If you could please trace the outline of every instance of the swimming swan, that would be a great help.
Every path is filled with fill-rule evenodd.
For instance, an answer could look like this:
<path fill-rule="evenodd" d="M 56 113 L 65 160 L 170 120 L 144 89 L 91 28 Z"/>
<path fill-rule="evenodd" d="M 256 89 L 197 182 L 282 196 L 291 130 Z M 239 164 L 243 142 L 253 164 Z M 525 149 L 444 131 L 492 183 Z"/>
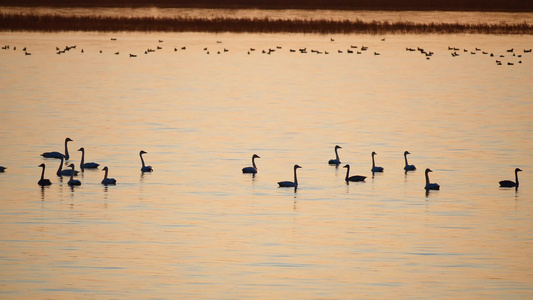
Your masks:
<path fill-rule="evenodd" d="M 82 156 L 80 164 L 80 168 L 82 171 L 83 172 L 85 168 L 98 168 L 99 164 L 94 162 L 92 162 L 84 163 L 84 155 L 85 151 L 83 147 L 77 150 L 82 152 Z"/>
<path fill-rule="evenodd" d="M 70 178 L 69 182 L 68 180 L 68 185 L 71 186 L 77 186 L 81 185 L 81 182 L 79 180 L 73 179 L 73 175 L 76 171 L 73 169 L 75 168 L 74 164 L 70 164 L 69 167 L 71 167 L 72 172 Z"/>
<path fill-rule="evenodd" d="M 144 162 L 144 160 L 142 156 L 143 154 L 148 153 L 144 151 L 142 150 L 141 150 L 139 155 L 140 155 L 141 160 L 142 164 L 141 171 L 144 172 L 152 172 L 153 170 L 154 169 L 150 166 L 146 166 Z"/>
<path fill-rule="evenodd" d="M 330 159 L 328 163 L 328 164 L 333 165 L 337 165 L 341 164 L 338 153 L 338 149 L 342 149 L 342 147 L 338 145 L 337 144 L 334 148 L 335 153 L 336 157 L 335 159 Z"/>
<path fill-rule="evenodd" d="M 410 152 L 406 151 L 404 153 L 405 165 L 404 170 L 407 171 L 412 171 L 416 170 L 416 167 L 413 165 L 409 165 L 408 162 L 407 158 L 407 154 L 410 154 Z"/>
<path fill-rule="evenodd" d="M 519 187 L 518 172 L 522 171 L 521 169 L 517 168 L 515 170 L 515 181 L 517 182 L 514 182 L 510 180 L 504 180 L 499 182 L 501 188 L 502 187 L 514 187 L 518 188 Z"/>
<path fill-rule="evenodd" d="M 377 155 L 375 152 L 372 152 L 372 167 L 371 171 L 374 172 L 383 172 L 384 169 L 382 167 L 376 166 L 375 167 L 375 163 L 374 156 Z"/>
<path fill-rule="evenodd" d="M 279 187 L 297 187 L 298 185 L 297 177 L 296 172 L 297 169 L 302 167 L 298 166 L 300 165 L 294 165 L 294 182 L 290 181 L 284 181 L 278 182 Z"/>
<path fill-rule="evenodd" d="M 66 169 L 62 170 L 63 165 L 64 161 L 63 157 L 60 157 L 61 161 L 58 169 L 56 173 L 58 177 L 59 175 L 60 177 L 65 176 L 69 176 L 74 172 L 74 174 L 72 175 L 76 176 L 78 175 L 78 171 L 72 171 L 71 169 Z"/>
<path fill-rule="evenodd" d="M 348 169 L 346 174 L 345 181 L 360 182 L 365 180 L 366 178 L 366 176 L 356 175 L 350 177 L 349 175 L 350 169 L 350 165 L 348 164 L 343 167 Z"/>
<path fill-rule="evenodd" d="M 65 154 L 63 155 L 62 153 L 54 151 L 55 152 L 45 152 L 40 155 L 46 158 L 55 158 L 60 159 L 58 158 L 64 157 L 65 160 L 69 160 L 69 154 L 67 144 L 70 141 L 74 141 L 67 137 L 65 140 Z"/>
<path fill-rule="evenodd" d="M 0 166 L 0 172 L 4 172 L 6 170 L 4 169 L 8 169 L 6 167 L 2 166 Z"/>
<path fill-rule="evenodd" d="M 425 171 L 425 176 L 426 182 L 425 189 L 428 190 L 438 190 L 440 189 L 440 185 L 436 183 L 430 183 L 428 173 L 430 172 L 434 172 L 430 169 L 428 167 Z"/>
<path fill-rule="evenodd" d="M 255 158 L 261 158 L 258 156 L 259 155 L 253 154 L 252 159 L 252 167 L 244 167 L 242 170 L 243 173 L 257 173 L 257 168 L 255 162 Z"/>
<path fill-rule="evenodd" d="M 38 185 L 43 186 L 48 186 L 52 184 L 50 180 L 48 179 L 44 179 L 45 168 L 45 164 L 43 163 L 38 166 L 41 167 L 42 167 L 42 172 L 40 180 L 38 181 Z"/>
<path fill-rule="evenodd" d="M 105 171 L 104 179 L 101 182 L 102 184 L 107 185 L 112 184 L 112 185 L 116 184 L 116 180 L 113 178 L 108 178 L 108 167 L 106 166 L 101 170 L 104 171 Z"/>

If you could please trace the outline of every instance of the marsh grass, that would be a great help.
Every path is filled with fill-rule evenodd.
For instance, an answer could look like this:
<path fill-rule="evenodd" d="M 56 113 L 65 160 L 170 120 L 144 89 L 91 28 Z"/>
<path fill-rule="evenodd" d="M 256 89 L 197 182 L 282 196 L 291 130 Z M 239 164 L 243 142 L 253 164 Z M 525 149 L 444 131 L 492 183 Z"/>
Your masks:
<path fill-rule="evenodd" d="M 505 23 L 493 24 L 482 23 L 476 24 L 452 23 L 418 23 L 403 21 L 394 22 L 380 21 L 365 22 L 360 20 L 345 20 L 341 21 L 329 20 L 283 19 L 255 18 L 203 18 L 183 17 L 169 18 L 147 17 L 75 16 L 17 14 L 0 14 L 0 31 L 34 31 L 47 32 L 70 31 L 92 31 L 109 32 L 132 31 L 157 32 L 210 32 L 219 33 L 223 32 L 246 33 L 304 33 L 327 34 L 345 34 L 354 33 L 377 34 L 393 33 L 402 34 L 406 33 L 415 34 L 453 34 L 460 33 L 483 34 L 533 34 L 533 26 L 526 23 L 509 24 Z"/>

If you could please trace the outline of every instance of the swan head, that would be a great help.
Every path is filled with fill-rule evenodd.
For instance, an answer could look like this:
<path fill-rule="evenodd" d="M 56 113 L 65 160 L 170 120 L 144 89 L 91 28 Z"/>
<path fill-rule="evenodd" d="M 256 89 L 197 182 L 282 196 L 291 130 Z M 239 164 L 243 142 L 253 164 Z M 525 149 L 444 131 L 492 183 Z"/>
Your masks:
<path fill-rule="evenodd" d="M 148 153 L 143 150 L 141 150 L 140 153 L 140 155 L 144 154 Z"/>
<path fill-rule="evenodd" d="M 80 151 L 84 152 L 84 148 L 82 147 L 79 149 L 77 150 Z"/>
<path fill-rule="evenodd" d="M 350 168 L 350 165 L 349 164 L 345 164 L 347 165 L 343 166 L 343 168 Z"/>
<path fill-rule="evenodd" d="M 294 169 L 302 168 L 302 167 L 298 165 L 294 165 Z"/>
<path fill-rule="evenodd" d="M 410 154 L 410 152 L 406 151 L 405 150 L 404 155 Z"/>
<path fill-rule="evenodd" d="M 107 171 L 108 169 L 108 167 L 106 166 L 101 170 L 103 171 Z"/>
<path fill-rule="evenodd" d="M 372 154 L 372 156 L 377 155 L 377 153 L 373 151 Z"/>
<path fill-rule="evenodd" d="M 68 165 L 69 168 L 70 166 L 73 170 L 75 166 L 74 165 L 74 164 L 70 163 L 72 164 Z"/>
<path fill-rule="evenodd" d="M 426 173 L 430 172 L 434 172 L 430 169 L 428 167 L 425 171 Z"/>
<path fill-rule="evenodd" d="M 252 159 L 255 158 L 260 158 L 257 154 L 253 154 Z"/>
<path fill-rule="evenodd" d="M 73 140 L 67 137 L 65 140 L 65 144 L 66 143 L 70 141 L 74 141 Z"/>
<path fill-rule="evenodd" d="M 342 149 L 342 147 L 338 145 L 336 145 L 335 147 L 335 151 L 337 149 Z"/>
<path fill-rule="evenodd" d="M 45 165 L 46 164 L 42 163 L 37 167 L 45 167 Z"/>
<path fill-rule="evenodd" d="M 516 168 L 515 171 L 516 172 L 520 172 L 523 171 L 519 168 Z"/>

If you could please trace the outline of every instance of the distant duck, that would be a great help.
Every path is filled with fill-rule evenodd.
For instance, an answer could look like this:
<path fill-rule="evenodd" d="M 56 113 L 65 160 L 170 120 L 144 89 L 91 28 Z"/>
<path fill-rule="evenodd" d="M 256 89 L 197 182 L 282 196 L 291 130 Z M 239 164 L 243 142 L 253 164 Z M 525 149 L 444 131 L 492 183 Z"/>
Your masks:
<path fill-rule="evenodd" d="M 74 141 L 67 137 L 64 144 L 65 146 L 65 154 L 63 154 L 59 152 L 53 151 L 55 152 L 47 152 L 40 154 L 45 158 L 55 158 L 59 159 L 60 158 L 64 158 L 65 160 L 69 160 L 69 155 L 67 143 L 70 141 Z"/>
<path fill-rule="evenodd" d="M 38 181 L 38 185 L 43 186 L 48 186 L 52 184 L 50 180 L 44 178 L 45 168 L 45 164 L 43 163 L 38 166 L 41 167 L 42 167 L 42 172 L 40 180 Z"/>
<path fill-rule="evenodd" d="M 0 166 L 0 172 L 5 172 L 5 171 L 7 168 L 8 167 Z"/>
<path fill-rule="evenodd" d="M 85 151 L 83 147 L 82 147 L 77 151 L 81 151 L 82 152 L 82 156 L 80 164 L 80 167 L 82 171 L 83 172 L 85 168 L 92 169 L 98 168 L 99 164 L 98 163 L 92 162 L 84 163 L 84 155 Z"/>
<path fill-rule="evenodd" d="M 294 165 L 294 182 L 290 181 L 284 181 L 278 182 L 279 187 L 298 187 L 298 184 L 296 171 L 298 168 L 302 168 L 298 165 Z"/>
<path fill-rule="evenodd" d="M 70 169 L 63 169 L 62 170 L 64 161 L 63 157 L 60 157 L 61 161 L 58 169 L 56 173 L 59 177 L 65 176 L 69 176 L 72 174 L 72 170 Z M 78 175 L 78 171 L 74 171 L 74 174 L 72 175 L 76 176 Z"/>
<path fill-rule="evenodd" d="M 431 169 L 427 168 L 425 171 L 425 176 L 426 182 L 425 189 L 428 190 L 438 190 L 440 189 L 440 185 L 436 183 L 430 183 L 429 178 L 429 177 L 428 173 L 433 171 Z"/>
<path fill-rule="evenodd" d="M 258 155 L 254 154 L 253 153 L 252 160 L 252 167 L 244 167 L 242 170 L 243 173 L 253 173 L 253 174 L 257 173 L 257 168 L 255 162 L 255 158 L 261 158 Z"/>
<path fill-rule="evenodd" d="M 140 155 L 141 160 L 142 164 L 141 171 L 144 172 L 152 172 L 153 170 L 154 169 L 150 166 L 146 166 L 142 155 L 148 153 L 146 152 L 142 150 L 141 150 L 139 155 Z"/>
<path fill-rule="evenodd" d="M 372 152 L 372 167 L 371 171 L 374 173 L 375 172 L 383 172 L 383 167 L 375 166 L 375 161 L 374 156 L 378 154 L 374 152 Z"/>
<path fill-rule="evenodd" d="M 512 180 L 504 180 L 499 182 L 501 188 L 502 187 L 514 187 L 518 188 L 519 187 L 518 172 L 521 172 L 522 170 L 518 168 L 516 168 L 515 171 L 515 181 L 517 182 L 510 181 Z"/>
<path fill-rule="evenodd" d="M 404 153 L 405 165 L 404 169 L 407 173 L 407 171 L 412 171 L 416 170 L 416 167 L 413 165 L 409 165 L 408 162 L 407 158 L 407 154 L 410 154 L 410 152 L 406 151 Z"/>
<path fill-rule="evenodd" d="M 69 167 L 71 167 L 71 170 L 72 172 L 70 176 L 70 180 L 68 181 L 68 185 L 71 186 L 77 186 L 81 185 L 81 182 L 79 180 L 73 179 L 74 173 L 78 171 L 75 171 L 74 168 L 75 168 L 74 164 L 70 164 Z"/>
<path fill-rule="evenodd" d="M 350 182 L 348 181 L 356 182 L 360 182 L 365 180 L 366 176 L 356 175 L 350 177 L 349 175 L 350 169 L 350 165 L 348 164 L 343 167 L 348 169 L 346 174 L 345 181 Z"/>
<path fill-rule="evenodd" d="M 108 167 L 106 166 L 101 170 L 104 171 L 105 171 L 104 179 L 101 182 L 102 184 L 107 185 L 112 185 L 116 184 L 116 180 L 113 178 L 108 178 Z"/>
<path fill-rule="evenodd" d="M 338 149 L 342 149 L 342 147 L 338 145 L 337 144 L 334 148 L 335 153 L 336 157 L 335 159 L 330 159 L 328 163 L 328 164 L 333 165 L 337 165 L 341 164 L 338 153 Z"/>

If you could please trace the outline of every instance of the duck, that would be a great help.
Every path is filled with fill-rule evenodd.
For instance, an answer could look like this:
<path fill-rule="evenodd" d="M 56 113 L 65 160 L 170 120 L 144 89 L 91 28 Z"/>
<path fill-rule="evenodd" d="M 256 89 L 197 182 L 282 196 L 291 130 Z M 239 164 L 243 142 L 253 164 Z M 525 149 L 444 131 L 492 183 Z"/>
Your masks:
<path fill-rule="evenodd" d="M 407 173 L 407 171 L 412 171 L 416 170 L 416 169 L 415 165 L 410 165 L 408 164 L 407 155 L 411 153 L 407 151 L 404 152 L 405 165 L 404 169 Z"/>
<path fill-rule="evenodd" d="M 334 148 L 335 153 L 336 157 L 335 159 L 330 159 L 328 162 L 328 164 L 333 165 L 337 165 L 341 164 L 338 153 L 338 149 L 342 149 L 342 147 L 338 145 L 337 144 Z"/>
<path fill-rule="evenodd" d="M 372 152 L 372 167 L 371 171 L 374 173 L 375 172 L 383 172 L 383 167 L 375 166 L 375 163 L 374 156 L 378 154 L 376 152 Z"/>
<path fill-rule="evenodd" d="M 82 156 L 80 164 L 80 168 L 82 171 L 83 172 L 85 168 L 92 169 L 98 168 L 99 164 L 94 162 L 92 162 L 84 163 L 84 155 L 85 151 L 83 147 L 77 150 L 82 152 Z"/>
<path fill-rule="evenodd" d="M 141 171 L 144 172 L 152 172 L 153 170 L 154 169 L 150 166 L 146 166 L 143 158 L 142 155 L 148 153 L 143 150 L 141 150 L 139 155 L 140 155 L 141 160 L 142 164 Z"/>
<path fill-rule="evenodd" d="M 436 183 L 430 183 L 429 178 L 428 172 L 433 172 L 431 169 L 427 168 L 426 167 L 425 174 L 426 183 L 425 188 L 427 190 L 438 190 L 440 189 L 440 185 Z"/>
<path fill-rule="evenodd" d="M 105 171 L 104 179 L 101 182 L 102 184 L 107 185 L 112 185 L 116 184 L 116 180 L 113 178 L 108 178 L 108 167 L 106 166 L 101 170 L 104 171 Z"/>
<path fill-rule="evenodd" d="M 55 151 L 53 152 L 45 152 L 40 155 L 44 157 L 45 158 L 57 158 L 55 159 L 64 158 L 65 160 L 69 160 L 69 155 L 67 143 L 74 140 L 67 137 L 65 140 L 65 154 Z"/>
<path fill-rule="evenodd" d="M 61 161 L 58 169 L 56 173 L 58 177 L 66 176 L 70 176 L 72 173 L 73 172 L 73 176 L 77 176 L 79 172 L 77 171 L 72 171 L 71 169 L 62 169 L 64 161 L 63 157 L 60 157 Z"/>
<path fill-rule="evenodd" d="M 50 180 L 44 178 L 45 168 L 45 164 L 43 163 L 38 166 L 38 167 L 42 167 L 42 172 L 40 180 L 38 181 L 38 185 L 43 186 L 48 186 L 52 184 Z"/>
<path fill-rule="evenodd" d="M 68 166 L 71 167 L 71 171 L 72 171 L 70 176 L 70 180 L 68 181 L 68 185 L 71 186 L 77 186 L 81 185 L 81 182 L 79 180 L 73 179 L 74 173 L 78 171 L 76 171 L 74 170 L 75 166 L 72 163 Z"/>
<path fill-rule="evenodd" d="M 523 171 L 519 168 L 515 168 L 515 181 L 517 182 L 514 182 L 510 180 L 503 180 L 499 182 L 501 188 L 502 187 L 513 187 L 517 188 L 519 187 L 518 172 L 519 172 Z"/>
<path fill-rule="evenodd" d="M 244 167 L 242 170 L 243 173 L 253 173 L 253 174 L 257 173 L 257 168 L 255 162 L 255 158 L 260 158 L 257 154 L 253 154 L 252 159 L 252 167 Z"/>
<path fill-rule="evenodd" d="M 365 181 L 366 177 L 367 176 L 355 175 L 350 177 L 349 174 L 350 170 L 350 166 L 351 165 L 347 164 L 343 167 L 348 169 L 347 170 L 347 171 L 345 179 L 346 182 L 352 181 L 353 182 L 360 182 Z"/>
<path fill-rule="evenodd" d="M 298 184 L 296 171 L 298 168 L 302 168 L 302 167 L 296 164 L 295 164 L 293 168 L 294 170 L 294 182 L 290 181 L 282 181 L 278 182 L 279 187 L 298 187 Z"/>

